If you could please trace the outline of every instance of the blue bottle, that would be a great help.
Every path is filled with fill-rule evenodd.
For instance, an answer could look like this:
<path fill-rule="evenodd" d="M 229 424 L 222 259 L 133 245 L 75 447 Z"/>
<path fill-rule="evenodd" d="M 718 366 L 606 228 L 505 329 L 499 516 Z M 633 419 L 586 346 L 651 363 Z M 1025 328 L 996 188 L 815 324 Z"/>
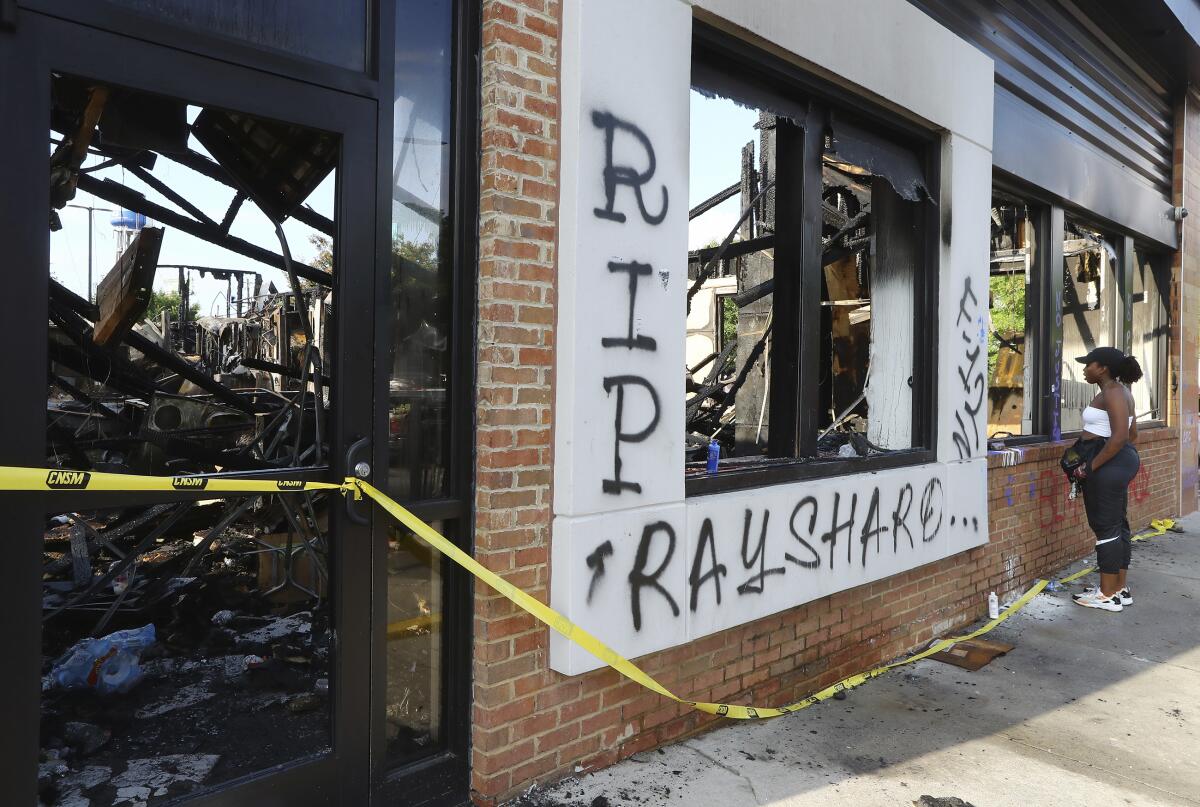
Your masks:
<path fill-rule="evenodd" d="M 711 440 L 708 447 L 706 472 L 711 475 L 717 473 L 719 463 L 721 448 L 719 443 L 715 440 Z"/>

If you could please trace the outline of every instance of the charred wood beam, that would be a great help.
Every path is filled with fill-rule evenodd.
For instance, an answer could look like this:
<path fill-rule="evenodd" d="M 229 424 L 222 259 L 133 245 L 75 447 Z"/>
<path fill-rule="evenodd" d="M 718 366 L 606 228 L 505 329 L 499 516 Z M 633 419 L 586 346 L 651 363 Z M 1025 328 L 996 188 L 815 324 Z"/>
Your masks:
<path fill-rule="evenodd" d="M 751 304 L 774 292 L 775 286 L 775 281 L 773 277 L 763 282 L 734 296 L 734 301 L 738 308 L 741 308 Z"/>
<path fill-rule="evenodd" d="M 128 419 L 93 399 L 77 387 L 64 379 L 55 374 L 51 373 L 51 384 L 60 388 L 75 400 L 86 405 L 101 416 L 127 427 L 131 425 Z"/>
<path fill-rule="evenodd" d="M 71 350 L 69 346 L 51 340 L 48 348 L 51 359 L 94 380 L 100 381 L 122 393 L 138 396 L 147 396 L 156 390 L 155 384 L 131 365 L 111 352 L 96 346 L 91 339 L 91 328 L 81 317 L 53 297 L 53 287 L 48 317 L 76 346 L 77 350 Z M 56 282 L 51 280 L 52 287 Z"/>
<path fill-rule="evenodd" d="M 199 153 L 189 150 L 189 152 L 163 155 L 169 159 L 194 170 L 241 193 L 241 189 L 237 184 L 219 164 Z M 292 212 L 291 217 L 333 238 L 336 233 L 335 222 L 307 207 L 302 205 Z"/>
<path fill-rule="evenodd" d="M 724 240 L 708 262 L 704 264 L 698 272 L 696 278 L 687 293 L 686 302 L 690 310 L 691 300 L 709 278 L 716 265 L 732 244 L 742 225 L 753 213 L 756 203 L 766 195 L 775 186 L 775 182 L 772 180 L 767 182 L 747 206 Z"/>
<path fill-rule="evenodd" d="M 829 238 L 827 243 L 831 246 L 835 244 L 840 239 L 861 226 L 870 217 L 870 210 L 861 211 L 861 212 L 852 218 L 844 222 L 837 232 Z"/>
<path fill-rule="evenodd" d="M 75 372 L 101 382 L 106 386 L 122 394 L 136 397 L 149 398 L 155 391 L 155 386 L 142 377 L 124 372 L 116 367 L 102 354 L 94 354 L 59 343 L 51 342 L 48 349 L 50 361 Z"/>
<path fill-rule="evenodd" d="M 690 210 L 688 216 L 689 220 L 694 219 L 711 209 L 737 195 L 741 188 L 740 180 L 709 198 L 701 202 Z"/>
<path fill-rule="evenodd" d="M 689 377 L 704 368 L 718 356 L 717 352 L 711 353 L 704 359 L 693 367 L 687 369 L 687 374 Z"/>
<path fill-rule="evenodd" d="M 102 537 L 106 540 L 110 541 L 133 531 L 166 512 L 172 509 L 174 505 L 166 504 L 151 507 L 137 515 L 117 525 L 112 526 L 104 531 Z"/>
<path fill-rule="evenodd" d="M 216 225 L 214 221 L 180 194 L 149 172 L 135 165 L 127 165 L 128 170 L 148 185 L 156 189 L 167 198 L 174 202 L 199 221 L 210 226 Z"/>
<path fill-rule="evenodd" d="M 248 368 L 277 374 L 292 379 L 300 380 L 303 374 L 293 369 L 277 363 L 262 359 L 254 358 L 242 358 L 239 363 Z M 323 385 L 327 387 L 331 386 L 331 382 L 329 376 L 321 375 L 320 377 Z"/>
<path fill-rule="evenodd" d="M 258 497 L 254 496 L 230 503 L 226 511 L 218 521 L 206 534 L 195 547 L 191 556 L 180 573 L 179 577 L 188 577 L 200 560 L 210 552 L 214 544 L 226 530 L 254 504 Z"/>
<path fill-rule="evenodd" d="M 239 191 L 231 201 L 223 219 L 219 226 L 220 233 L 228 234 L 228 233 L 236 217 L 247 197 L 245 193 Z"/>
<path fill-rule="evenodd" d="M 240 395 L 201 371 L 178 355 L 161 347 L 156 343 L 134 331 L 126 335 L 124 340 L 127 344 L 161 365 L 172 370 L 182 377 L 200 387 L 234 408 L 249 414 L 256 414 L 257 410 Z"/>
<path fill-rule="evenodd" d="M 93 323 L 99 316 L 99 307 L 75 293 L 55 280 L 50 279 L 50 289 L 51 299 L 62 302 L 71 310 Z"/>
<path fill-rule="evenodd" d="M 695 415 L 704 401 L 709 398 L 724 385 L 719 379 L 720 373 L 729 357 L 736 350 L 737 340 L 731 340 L 718 357 L 715 364 L 697 394 L 686 403 L 686 418 L 689 422 Z"/>
<path fill-rule="evenodd" d="M 234 408 L 249 414 L 256 414 L 257 410 L 232 390 L 201 371 L 178 355 L 165 349 L 135 331 L 131 331 L 122 338 L 124 343 L 144 354 L 148 358 L 200 387 Z M 51 299 L 73 308 L 73 302 L 82 299 L 67 290 L 55 281 L 50 280 Z M 91 328 L 85 325 L 86 329 L 82 335 L 87 337 L 85 341 L 90 342 Z M 102 355 L 106 354 L 101 349 L 95 348 Z M 77 316 L 83 311 L 73 311 Z M 94 308 L 83 301 L 87 308 Z M 87 345 L 80 344 L 85 350 Z"/>
<path fill-rule="evenodd" d="M 775 244 L 775 235 L 766 235 L 742 241 L 734 242 L 722 253 L 722 260 L 729 260 L 763 250 L 773 248 Z M 707 263 L 718 251 L 719 247 L 705 247 L 689 253 L 689 261 L 698 260 L 702 263 Z"/>
<path fill-rule="evenodd" d="M 745 384 L 754 365 L 763 353 L 768 338 L 774 325 L 768 325 L 762 336 L 754 346 L 729 390 L 723 391 L 723 401 L 719 410 L 715 415 L 719 419 L 720 415 L 728 406 L 728 402 L 735 400 L 737 391 Z M 704 399 L 711 396 L 723 386 L 719 383 L 701 390 L 688 404 L 687 415 L 689 419 L 699 408 Z"/>
<path fill-rule="evenodd" d="M 132 211 L 136 212 L 213 244 L 286 272 L 289 267 L 283 256 L 221 231 L 220 225 L 199 222 L 148 200 L 142 194 L 110 179 L 101 180 L 81 174 L 78 187 L 86 192 Z M 295 274 L 303 278 L 328 287 L 332 286 L 333 280 L 330 274 L 305 264 L 293 263 Z"/>
<path fill-rule="evenodd" d="M 175 510 L 144 537 L 130 553 L 111 568 L 102 576 L 94 580 L 86 589 L 75 596 L 69 601 L 43 616 L 43 622 L 46 622 L 69 608 L 73 608 L 85 602 L 97 592 L 107 587 L 116 577 L 122 573 L 142 554 L 155 545 L 156 541 L 175 525 L 195 504 L 191 502 L 185 502 L 174 506 Z"/>

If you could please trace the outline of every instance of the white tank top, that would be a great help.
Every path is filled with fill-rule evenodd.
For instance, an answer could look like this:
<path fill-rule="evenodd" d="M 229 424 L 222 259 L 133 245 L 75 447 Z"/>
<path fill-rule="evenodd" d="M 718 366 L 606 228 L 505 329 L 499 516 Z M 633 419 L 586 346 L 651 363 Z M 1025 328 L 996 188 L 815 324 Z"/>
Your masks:
<path fill-rule="evenodd" d="M 1101 437 L 1111 437 L 1110 421 L 1107 412 L 1089 405 L 1082 411 L 1083 430 Z M 1131 426 L 1133 418 L 1131 415 L 1128 419 Z"/>

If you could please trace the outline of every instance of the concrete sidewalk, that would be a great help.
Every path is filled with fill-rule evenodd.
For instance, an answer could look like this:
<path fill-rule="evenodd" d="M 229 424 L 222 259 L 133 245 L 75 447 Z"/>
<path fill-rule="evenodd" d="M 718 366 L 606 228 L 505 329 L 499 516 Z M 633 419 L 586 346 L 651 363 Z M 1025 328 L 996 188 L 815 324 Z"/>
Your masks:
<path fill-rule="evenodd" d="M 1063 805 L 1200 805 L 1200 514 L 1179 522 L 1184 531 L 1136 543 L 1130 581 L 1136 604 L 1119 614 L 1075 607 L 1069 595 L 1097 581 L 1093 574 L 1059 593 L 1043 594 L 986 637 L 1015 644 L 1016 649 L 975 673 L 926 660 L 863 685 L 842 701 L 832 700 L 794 715 L 760 723 L 735 723 L 660 751 L 643 753 L 614 767 L 530 792 L 514 804 L 530 807 L 650 805 L 854 805 L 858 807 L 911 805 L 923 795 L 959 798 L 978 807 Z M 1089 565 L 1080 562 L 1059 576 Z"/>

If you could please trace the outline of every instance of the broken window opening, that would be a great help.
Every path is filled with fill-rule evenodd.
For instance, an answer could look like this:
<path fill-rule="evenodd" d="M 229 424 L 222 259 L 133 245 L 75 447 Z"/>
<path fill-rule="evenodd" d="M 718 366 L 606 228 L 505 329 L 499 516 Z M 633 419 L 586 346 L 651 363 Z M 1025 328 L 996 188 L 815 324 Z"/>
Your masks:
<path fill-rule="evenodd" d="M 987 437 L 1005 438 L 1033 434 L 1037 399 L 1032 394 L 1037 353 L 1032 307 L 1037 298 L 1034 221 L 1025 202 L 1005 197 L 995 197 L 991 210 L 991 243 L 989 273 L 988 390 L 989 400 Z"/>
<path fill-rule="evenodd" d="M 1086 355 L 1096 347 L 1120 345 L 1117 277 L 1120 270 L 1120 260 L 1115 238 L 1072 217 L 1066 216 L 1063 246 L 1062 347 L 1060 415 L 1061 431 L 1065 433 L 1082 430 L 1082 410 L 1089 405 L 1095 394 L 1095 389 L 1082 378 L 1083 366 L 1074 360 Z"/>
<path fill-rule="evenodd" d="M 1131 387 L 1138 421 L 1166 421 L 1164 389 L 1170 329 L 1168 311 L 1170 267 L 1170 255 L 1135 244 L 1131 306 L 1132 310 L 1132 343 L 1130 352 L 1138 361 L 1144 373 L 1143 378 Z"/>
<path fill-rule="evenodd" d="M 333 202 L 340 137 L 325 132 L 64 75 L 53 75 L 49 151 L 51 192 L 46 444 L 47 469 L 173 476 L 180 490 L 202 490 L 208 477 L 233 473 L 323 469 L 328 461 L 334 341 L 336 254 Z M 163 802 L 331 748 L 329 687 L 333 663 L 329 514 L 341 497 L 299 493 L 101 507 L 73 498 L 67 510 L 48 513 L 43 540 L 43 674 L 41 742 L 53 770 L 44 777 L 43 802 L 122 804 L 132 792 L 142 804 Z M 78 197 L 90 216 L 109 204 L 115 232 L 95 238 L 69 204 Z M 111 244 L 116 260 L 97 282 L 89 273 Z"/>
<path fill-rule="evenodd" d="M 864 460 L 928 445 L 913 393 L 923 380 L 916 378 L 915 354 L 924 335 L 918 331 L 918 293 L 927 281 L 923 251 L 925 209 L 931 203 L 918 154 L 900 142 L 846 123 L 838 124 L 846 134 L 841 142 L 818 103 L 772 100 L 771 92 L 761 87 L 742 97 L 733 97 L 739 82 L 721 81 L 692 88 L 692 157 L 686 367 L 686 474 L 695 477 L 819 459 Z M 804 214 L 803 172 L 808 165 L 821 172 L 820 217 Z M 821 269 L 800 260 L 801 238 L 792 235 L 805 227 L 820 243 Z M 822 138 L 807 137 L 800 125 L 821 126 Z M 820 287 L 820 295 L 803 295 L 803 286 Z M 800 363 L 800 391 L 791 377 Z M 694 74 L 711 77 L 712 67 Z M 791 109 L 786 118 L 772 110 Z M 805 350 L 815 340 L 820 349 Z"/>

